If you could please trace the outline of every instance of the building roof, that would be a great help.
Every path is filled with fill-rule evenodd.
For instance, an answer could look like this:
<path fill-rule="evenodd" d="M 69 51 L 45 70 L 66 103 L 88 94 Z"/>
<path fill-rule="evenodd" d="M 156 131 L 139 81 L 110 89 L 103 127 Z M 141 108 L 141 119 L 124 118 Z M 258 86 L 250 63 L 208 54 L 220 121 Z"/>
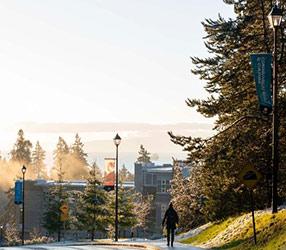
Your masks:
<path fill-rule="evenodd" d="M 156 166 L 156 167 L 145 168 L 146 171 L 148 172 L 163 173 L 171 173 L 173 172 L 173 168 L 172 166 L 168 167 L 160 167 Z"/>
<path fill-rule="evenodd" d="M 81 187 L 85 187 L 87 185 L 87 181 L 85 180 L 72 180 L 68 181 L 64 181 L 60 184 L 62 185 L 67 186 Z M 55 181 L 51 180 L 37 179 L 39 180 L 35 180 L 35 185 L 42 186 L 52 186 L 59 185 L 59 183 Z M 123 183 L 123 187 L 130 188 L 134 188 L 134 181 L 127 181 Z"/>
<path fill-rule="evenodd" d="M 134 181 L 125 181 L 127 182 L 123 182 L 123 187 L 128 188 L 134 188 L 135 186 L 135 185 Z"/>

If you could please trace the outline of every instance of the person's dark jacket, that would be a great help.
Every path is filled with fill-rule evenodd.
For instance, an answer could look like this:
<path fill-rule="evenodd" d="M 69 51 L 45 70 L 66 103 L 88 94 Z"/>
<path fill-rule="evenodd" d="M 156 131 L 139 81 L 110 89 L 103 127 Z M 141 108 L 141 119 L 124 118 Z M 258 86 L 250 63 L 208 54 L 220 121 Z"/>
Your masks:
<path fill-rule="evenodd" d="M 175 229 L 176 227 L 176 223 L 177 225 L 179 220 L 177 212 L 175 211 L 173 207 L 170 207 L 166 210 L 162 224 L 164 226 L 166 222 L 166 227 L 171 229 Z"/>

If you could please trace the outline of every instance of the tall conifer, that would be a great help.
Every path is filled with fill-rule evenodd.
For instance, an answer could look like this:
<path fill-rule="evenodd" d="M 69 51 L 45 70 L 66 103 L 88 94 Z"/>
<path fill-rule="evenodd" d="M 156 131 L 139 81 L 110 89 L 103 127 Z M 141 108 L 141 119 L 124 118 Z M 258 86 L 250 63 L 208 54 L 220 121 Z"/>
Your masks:
<path fill-rule="evenodd" d="M 137 162 L 140 163 L 149 163 L 151 162 L 150 157 L 150 153 L 145 149 L 143 145 L 140 145 L 140 149 L 138 153 L 139 157 L 138 155 Z"/>
<path fill-rule="evenodd" d="M 32 170 L 38 178 L 47 178 L 47 171 L 46 166 L 44 162 L 45 158 L 45 152 L 42 148 L 39 142 L 38 140 L 33 151 L 32 152 Z"/>
<path fill-rule="evenodd" d="M 217 135 L 207 139 L 189 136 L 177 136 L 170 132 L 171 140 L 175 143 L 181 145 L 188 153 L 188 159 L 193 165 L 195 175 L 191 175 L 189 185 L 194 189 L 199 188 L 200 192 L 196 195 L 206 197 L 206 201 L 200 211 L 192 211 L 196 213 L 203 213 L 210 220 L 219 219 L 228 215 L 249 209 L 248 192 L 242 185 L 238 176 L 244 166 L 251 165 L 261 172 L 265 177 L 255 189 L 255 195 L 257 207 L 263 208 L 269 204 L 269 182 L 271 182 L 271 116 L 264 116 L 259 112 L 258 101 L 250 61 L 251 53 L 272 52 L 272 31 L 269 27 L 267 16 L 272 6 L 272 1 L 256 1 L 246 0 L 242 1 L 226 0 L 224 2 L 234 7 L 235 17 L 231 19 L 225 19 L 219 15 L 217 20 L 207 19 L 202 23 L 206 31 L 205 44 L 210 54 L 208 58 L 192 57 L 192 61 L 195 66 L 191 72 L 199 77 L 206 83 L 205 88 L 209 95 L 205 100 L 189 99 L 186 102 L 189 107 L 193 108 L 206 117 L 215 117 L 214 129 Z M 279 91 L 280 139 L 280 167 L 284 168 L 285 150 L 285 95 L 285 52 L 284 45 L 279 44 Z M 280 183 L 280 194 L 285 193 L 285 186 L 281 185 L 282 177 Z M 280 2 L 285 10 L 285 1 Z M 279 33 L 279 38 L 283 37 L 283 32 Z"/>
<path fill-rule="evenodd" d="M 85 230 L 91 234 L 91 240 L 94 240 L 96 231 L 104 232 L 108 226 L 110 221 L 110 215 L 109 211 L 107 207 L 108 193 L 100 187 L 101 182 L 100 180 L 101 178 L 99 169 L 95 163 L 91 167 L 91 169 L 87 178 L 87 185 L 83 193 L 79 202 L 78 210 L 77 215 L 77 219 L 80 229 Z"/>
<path fill-rule="evenodd" d="M 16 161 L 22 164 L 26 164 L 27 165 L 31 163 L 31 153 L 32 143 L 28 140 L 26 140 L 24 136 L 24 132 L 21 128 L 18 132 L 18 135 L 16 143 L 15 143 L 13 148 L 10 153 L 12 162 L 13 161 Z"/>

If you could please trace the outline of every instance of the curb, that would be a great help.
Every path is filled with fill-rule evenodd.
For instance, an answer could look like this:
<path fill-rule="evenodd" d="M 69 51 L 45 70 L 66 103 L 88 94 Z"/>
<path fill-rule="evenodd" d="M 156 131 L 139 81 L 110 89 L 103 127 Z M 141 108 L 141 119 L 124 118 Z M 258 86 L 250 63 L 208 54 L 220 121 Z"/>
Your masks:
<path fill-rule="evenodd" d="M 137 243 L 119 242 L 118 243 L 112 242 L 71 242 L 64 245 L 69 246 L 81 246 L 90 245 L 107 246 L 113 246 L 132 247 L 140 249 L 155 250 L 160 250 L 161 248 L 148 244 Z M 54 246 L 58 245 L 62 245 L 60 244 L 55 243 Z"/>
<path fill-rule="evenodd" d="M 139 244 L 133 243 L 128 244 L 130 243 L 95 243 L 91 245 L 100 245 L 105 246 L 103 245 L 110 246 L 122 246 L 138 248 L 150 250 L 160 250 L 160 248 L 158 247 L 147 244 L 143 244 L 137 243 Z"/>

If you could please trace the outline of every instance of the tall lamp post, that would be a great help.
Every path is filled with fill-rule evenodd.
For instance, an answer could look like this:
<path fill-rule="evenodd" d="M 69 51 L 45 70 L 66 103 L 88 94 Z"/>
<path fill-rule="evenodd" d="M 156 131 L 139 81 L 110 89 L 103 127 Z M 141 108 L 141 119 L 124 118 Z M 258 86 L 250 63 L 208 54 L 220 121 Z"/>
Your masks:
<path fill-rule="evenodd" d="M 116 190 L 115 197 L 115 240 L 117 243 L 118 239 L 118 147 L 121 141 L 121 138 L 117 133 L 115 137 L 113 140 L 116 147 L 116 187 L 115 192 Z"/>
<path fill-rule="evenodd" d="M 3 231 L 4 227 L 2 224 L 0 227 L 0 247 L 4 246 L 3 245 L 4 238 L 3 235 Z"/>
<path fill-rule="evenodd" d="M 24 164 L 21 170 L 23 175 L 22 190 L 22 245 L 24 245 L 24 227 L 25 229 L 24 225 L 25 221 L 24 219 L 25 215 L 24 208 L 25 210 L 25 204 L 24 200 L 25 196 L 24 197 L 25 187 L 25 178 L 26 168 Z"/>
<path fill-rule="evenodd" d="M 278 209 L 278 193 L 277 189 L 279 161 L 279 155 L 278 150 L 279 140 L 278 129 L 279 131 L 278 102 L 278 82 L 277 75 L 278 71 L 277 66 L 277 31 L 281 24 L 282 18 L 282 10 L 275 4 L 268 16 L 269 21 L 270 23 L 270 27 L 273 29 L 274 37 L 273 66 L 273 73 L 272 96 L 273 107 L 272 124 L 272 213 L 277 213 Z"/>

